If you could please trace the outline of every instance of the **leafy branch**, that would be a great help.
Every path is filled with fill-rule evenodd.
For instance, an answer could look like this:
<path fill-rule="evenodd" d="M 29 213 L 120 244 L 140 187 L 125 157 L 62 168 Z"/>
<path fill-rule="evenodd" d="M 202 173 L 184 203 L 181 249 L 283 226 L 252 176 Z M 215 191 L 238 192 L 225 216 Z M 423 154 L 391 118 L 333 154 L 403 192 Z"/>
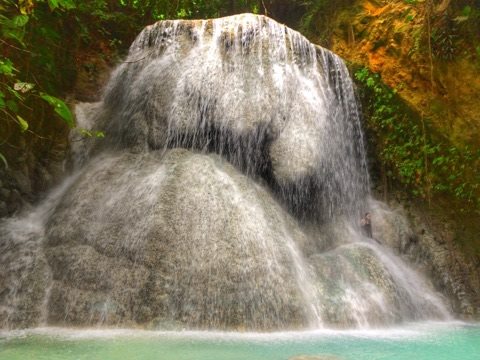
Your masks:
<path fill-rule="evenodd" d="M 376 148 L 379 159 L 386 166 L 386 176 L 406 187 L 413 195 L 422 197 L 429 200 L 431 195 L 443 193 L 448 194 L 475 207 L 480 209 L 480 174 L 471 169 L 477 169 L 480 165 L 480 150 L 475 150 L 467 146 L 460 148 L 453 145 L 427 127 L 427 119 L 407 112 L 402 106 L 397 96 L 395 90 L 390 88 L 383 83 L 379 74 L 373 73 L 366 68 L 361 68 L 355 72 L 355 78 L 362 86 L 366 100 L 367 120 L 367 126 L 373 133 L 377 140 Z"/>

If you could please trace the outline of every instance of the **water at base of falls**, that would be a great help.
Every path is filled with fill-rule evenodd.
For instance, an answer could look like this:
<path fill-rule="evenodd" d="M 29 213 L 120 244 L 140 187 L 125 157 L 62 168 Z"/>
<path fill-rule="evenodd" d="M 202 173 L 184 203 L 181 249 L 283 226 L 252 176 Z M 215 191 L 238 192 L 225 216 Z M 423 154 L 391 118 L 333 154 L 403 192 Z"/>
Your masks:
<path fill-rule="evenodd" d="M 450 319 L 448 308 L 429 282 L 385 247 L 397 236 L 384 219 L 392 215 L 376 210 L 370 199 L 362 131 L 351 80 L 343 61 L 329 51 L 315 46 L 297 33 L 265 17 L 246 14 L 227 18 L 201 21 L 165 21 L 146 28 L 133 43 L 128 58 L 113 74 L 102 102 L 77 106 L 77 120 L 105 130 L 106 139 L 73 148 L 77 173 L 44 203 L 26 215 L 1 221 L 0 327 L 27 327 L 45 325 L 67 325 L 141 326 L 166 329 L 218 329 L 268 331 L 330 327 L 345 328 L 365 328 L 428 319 Z M 360 213 L 370 208 L 375 222 L 388 225 L 374 230 L 378 243 L 361 235 L 358 222 Z"/>
<path fill-rule="evenodd" d="M 42 360 L 63 359 L 115 360 L 130 359 L 145 360 L 150 359 L 175 360 L 238 360 L 242 359 L 257 360 L 368 360 L 377 359 L 400 360 L 449 360 L 453 359 L 470 360 L 477 360 L 480 349 L 480 326 L 457 323 L 434 324 L 430 323 L 390 329 L 359 331 L 319 331 L 269 334 L 247 333 L 179 332 L 155 332 L 132 330 L 106 330 L 38 329 L 4 334 L 0 333 L 0 357 L 4 360 L 17 360 L 31 358 Z"/>

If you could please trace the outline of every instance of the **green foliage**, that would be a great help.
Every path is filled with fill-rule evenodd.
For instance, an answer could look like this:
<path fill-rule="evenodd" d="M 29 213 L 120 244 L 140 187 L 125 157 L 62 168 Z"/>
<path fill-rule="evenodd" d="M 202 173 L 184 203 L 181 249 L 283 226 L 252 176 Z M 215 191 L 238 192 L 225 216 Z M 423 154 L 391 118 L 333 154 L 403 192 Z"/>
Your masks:
<path fill-rule="evenodd" d="M 366 68 L 362 68 L 355 72 L 355 78 L 363 87 L 367 105 L 367 125 L 377 139 L 376 149 L 379 159 L 385 167 L 387 176 L 405 186 L 414 195 L 426 198 L 439 193 L 445 193 L 480 209 L 480 174 L 474 170 L 480 167 L 480 150 L 475 151 L 468 147 L 461 149 L 450 144 L 438 134 L 434 134 L 425 124 L 427 120 L 407 111 L 402 105 L 396 95 L 395 91 L 384 84 L 379 75 L 371 72 Z"/>
<path fill-rule="evenodd" d="M 20 116 L 21 115 L 16 115 L 16 117 L 20 126 L 21 131 L 24 132 L 27 130 L 29 126 L 27 121 Z"/>
<path fill-rule="evenodd" d="M 17 15 L 11 18 L 9 18 L 3 15 L 0 15 L 0 23 L 1 33 L 3 38 L 15 40 L 15 41 L 24 46 L 23 40 L 25 33 L 25 25 L 29 22 L 29 17 L 26 15 Z"/>
<path fill-rule="evenodd" d="M 74 1 L 72 0 L 49 0 L 47 1 L 49 6 L 52 11 L 58 8 L 66 10 L 74 9 L 76 7 Z"/>
<path fill-rule="evenodd" d="M 27 138 L 30 145 L 32 138 L 47 143 L 52 139 L 55 119 L 61 120 L 72 129 L 75 125 L 74 117 L 66 103 L 61 99 L 71 91 L 80 67 L 89 65 L 78 60 L 78 54 L 91 51 L 101 54 L 106 53 L 105 57 L 125 51 L 127 46 L 144 26 L 158 20 L 170 18 L 199 18 L 214 17 L 249 11 L 258 13 L 264 10 L 263 3 L 256 0 L 180 0 L 176 1 L 164 0 L 93 0 L 89 1 L 73 0 L 0 0 L 0 45 L 2 49 L 0 57 L 0 144 L 1 160 L 18 155 L 17 149 L 21 138 Z M 81 136 L 101 138 L 105 136 L 103 132 L 75 129 Z"/>
<path fill-rule="evenodd" d="M 300 31 L 308 36 L 313 36 L 322 44 L 327 45 L 333 30 L 333 26 L 330 26 L 332 22 L 335 18 L 334 14 L 342 9 L 351 8 L 354 3 L 354 0 L 304 0 L 303 2 L 299 1 L 297 2 L 302 3 L 304 15 L 299 26 Z"/>
<path fill-rule="evenodd" d="M 137 15 L 143 18 L 158 20 L 179 18 L 180 19 L 207 18 L 216 17 L 228 14 L 243 12 L 250 12 L 259 13 L 259 0 L 237 0 L 233 1 L 215 0 L 180 0 L 176 1 L 164 0 L 147 0 L 143 1 L 133 0 L 120 0 L 119 3 L 125 10 L 134 9 Z"/>
<path fill-rule="evenodd" d="M 2 162 L 5 168 L 8 169 L 8 163 L 6 159 L 2 153 L 0 153 L 0 159 Z"/>
<path fill-rule="evenodd" d="M 414 20 L 415 16 L 410 14 L 408 15 L 406 15 L 405 20 L 407 22 L 412 22 Z"/>
<path fill-rule="evenodd" d="M 93 137 L 98 138 L 104 138 L 105 136 L 104 132 L 100 131 L 90 130 L 79 128 L 78 131 L 82 137 L 91 138 Z"/>
<path fill-rule="evenodd" d="M 40 97 L 52 106 L 55 112 L 66 122 L 69 127 L 74 127 L 74 119 L 72 114 L 70 110 L 66 104 L 61 100 L 53 96 L 49 95 L 45 93 L 40 93 Z"/>
<path fill-rule="evenodd" d="M 0 44 L 2 51 L 0 58 L 0 143 L 2 147 L 2 162 L 7 163 L 6 157 L 18 156 L 18 152 L 10 150 L 16 148 L 20 137 L 28 137 L 30 144 L 32 137 L 47 140 L 48 132 L 44 130 L 46 124 L 51 123 L 55 115 L 70 127 L 74 127 L 74 117 L 67 105 L 60 98 L 68 88 L 64 85 L 75 76 L 72 70 L 75 63 L 73 52 L 79 42 L 78 37 L 79 32 L 74 28 L 82 21 L 79 17 L 74 17 L 74 13 L 77 9 L 76 0 L 25 0 L 19 2 L 0 0 Z M 105 1 L 88 2 L 93 6 Z M 84 17 L 81 13 L 76 14 Z"/>
<path fill-rule="evenodd" d="M 7 58 L 2 58 L 4 59 L 0 59 L 0 75 L 11 76 L 13 76 L 16 69 L 15 69 L 11 60 Z"/>
<path fill-rule="evenodd" d="M 461 12 L 461 16 L 467 17 L 468 18 L 472 13 L 472 7 L 467 5 L 467 6 L 464 7 Z"/>

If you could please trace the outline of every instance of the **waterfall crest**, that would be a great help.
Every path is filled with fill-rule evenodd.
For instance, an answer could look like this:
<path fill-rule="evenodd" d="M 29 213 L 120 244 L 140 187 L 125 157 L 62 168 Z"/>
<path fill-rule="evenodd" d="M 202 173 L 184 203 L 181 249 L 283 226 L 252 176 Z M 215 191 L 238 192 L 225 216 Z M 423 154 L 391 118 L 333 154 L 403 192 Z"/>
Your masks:
<path fill-rule="evenodd" d="M 106 138 L 93 144 L 73 148 L 78 167 L 76 175 L 44 204 L 29 215 L 1 222 L 4 270 L 0 270 L 0 323 L 3 327 L 48 324 L 88 325 L 92 324 L 123 325 L 147 324 L 162 328 L 240 329 L 269 330 L 332 327 L 368 327 L 422 319 L 443 319 L 450 316 L 441 298 L 432 290 L 430 284 L 385 247 L 362 235 L 357 224 L 360 214 L 368 208 L 369 184 L 361 122 L 351 79 L 343 61 L 330 51 L 311 44 L 300 34 L 266 17 L 246 14 L 221 19 L 190 21 L 162 21 L 144 29 L 134 42 L 125 61 L 114 72 L 100 104 L 79 104 L 77 118 L 104 130 Z M 35 223 L 20 235 L 14 224 Z M 392 234 L 378 232 L 379 242 L 387 244 L 381 239 Z M 18 277 L 18 264 L 26 263 Z"/>
<path fill-rule="evenodd" d="M 295 213 L 303 217 L 331 219 L 335 215 L 344 214 L 357 215 L 363 199 L 368 192 L 368 179 L 361 128 L 351 80 L 343 61 L 329 51 L 311 44 L 302 35 L 266 17 L 245 14 L 221 19 L 198 21 L 163 21 L 144 29 L 131 46 L 127 60 L 115 72 L 105 94 L 106 128 L 114 147 L 130 147 L 142 149 L 158 149 L 179 147 L 218 153 L 246 174 L 264 178 Z"/>

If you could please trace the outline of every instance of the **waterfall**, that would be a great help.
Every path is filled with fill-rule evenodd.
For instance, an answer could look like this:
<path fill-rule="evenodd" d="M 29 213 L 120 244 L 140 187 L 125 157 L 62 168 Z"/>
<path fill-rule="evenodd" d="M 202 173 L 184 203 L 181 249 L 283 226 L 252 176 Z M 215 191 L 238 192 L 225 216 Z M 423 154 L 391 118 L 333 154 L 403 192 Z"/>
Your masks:
<path fill-rule="evenodd" d="M 404 321 L 449 318 L 443 299 L 433 291 L 430 283 L 384 246 L 361 235 L 357 219 L 369 206 L 369 181 L 361 122 L 351 78 L 343 61 L 330 51 L 311 44 L 300 34 L 266 17 L 245 14 L 213 20 L 161 21 L 144 29 L 132 44 L 128 56 L 113 73 L 101 103 L 77 105 L 77 117 L 84 125 L 102 129 L 107 137 L 72 149 L 77 173 L 34 212 L 1 222 L 3 254 L 0 284 L 0 324 L 5 327 L 45 324 L 148 326 L 168 328 L 276 330 L 327 327 L 364 327 L 395 324 Z M 19 235 L 19 228 L 29 224 L 36 227 L 26 235 Z M 30 260 L 18 271 L 18 259 Z"/>
<path fill-rule="evenodd" d="M 163 21 L 144 29 L 131 46 L 129 56 L 114 74 L 105 95 L 106 129 L 115 147 L 135 147 L 143 149 L 182 148 L 218 153 L 250 177 L 263 177 L 295 213 L 303 217 L 331 220 L 334 215 L 345 214 L 357 217 L 369 188 L 362 134 L 352 83 L 343 61 L 329 51 L 311 44 L 300 34 L 265 17 L 246 15 L 201 21 Z"/>

